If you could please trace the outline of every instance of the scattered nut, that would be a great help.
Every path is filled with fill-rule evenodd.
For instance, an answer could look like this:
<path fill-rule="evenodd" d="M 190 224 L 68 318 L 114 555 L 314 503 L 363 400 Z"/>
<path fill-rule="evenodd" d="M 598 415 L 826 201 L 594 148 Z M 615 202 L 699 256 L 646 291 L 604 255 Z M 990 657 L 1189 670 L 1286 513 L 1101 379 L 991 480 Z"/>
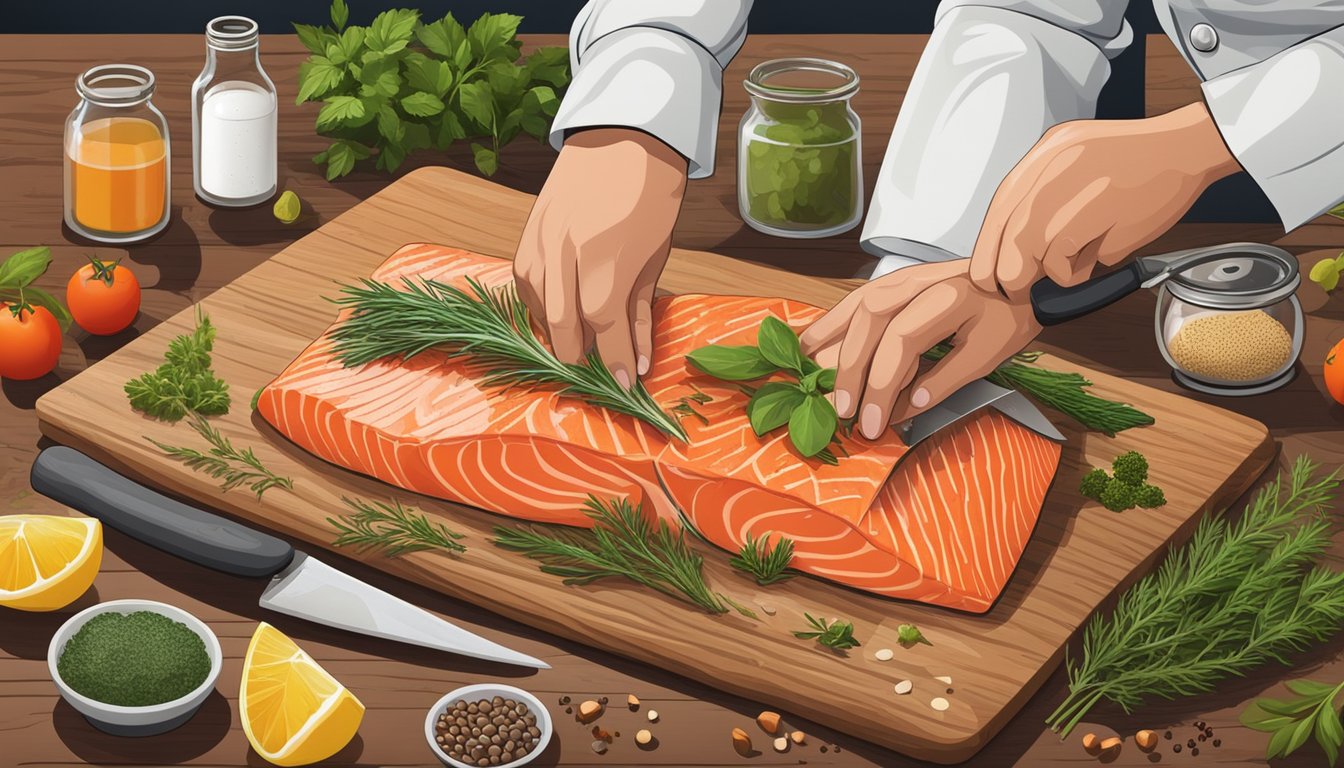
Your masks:
<path fill-rule="evenodd" d="M 596 719 L 602 714 L 603 706 L 598 701 L 592 700 L 586 700 L 580 704 L 578 711 L 578 715 L 581 722 L 588 723 Z"/>
<path fill-rule="evenodd" d="M 1118 754 L 1122 745 L 1122 740 L 1117 737 L 1113 737 L 1103 740 L 1100 744 L 1100 752 L 1104 754 Z"/>
<path fill-rule="evenodd" d="M 1142 751 L 1151 751 L 1158 743 L 1158 738 L 1157 733 L 1151 730 L 1145 729 L 1137 732 L 1135 736 L 1135 742 Z"/>
<path fill-rule="evenodd" d="M 759 727 L 768 734 L 774 735 L 778 733 L 780 724 L 780 715 L 772 711 L 763 711 L 757 716 L 756 721 Z"/>
<path fill-rule="evenodd" d="M 805 733 L 801 731 L 795 731 L 790 734 L 789 738 L 797 745 L 803 745 L 806 741 Z"/>
<path fill-rule="evenodd" d="M 948 686 L 952 686 L 952 678 L 949 676 L 938 676 L 934 679 Z"/>
<path fill-rule="evenodd" d="M 934 710 L 941 711 L 945 711 L 951 706 L 947 699 L 941 697 L 937 697 L 931 700 L 930 705 Z"/>
<path fill-rule="evenodd" d="M 776 610 L 773 606 L 765 604 L 761 604 L 762 609 L 764 613 L 772 616 L 776 614 Z"/>
<path fill-rule="evenodd" d="M 895 685 L 895 694 L 902 695 L 908 694 L 913 690 L 913 685 L 912 681 L 907 679 L 899 682 Z"/>
<path fill-rule="evenodd" d="M 648 745 L 652 742 L 653 738 L 651 731 L 647 729 L 640 729 L 635 736 L 636 743 L 642 746 Z"/>
<path fill-rule="evenodd" d="M 877 661 L 883 662 L 890 661 L 894 656 L 894 652 L 889 648 L 882 648 L 875 652 L 874 656 Z"/>
<path fill-rule="evenodd" d="M 640 701 L 635 695 L 631 694 L 627 696 L 627 704 L 629 708 L 633 710 L 637 709 L 640 705 Z"/>
<path fill-rule="evenodd" d="M 734 728 L 731 734 L 733 746 L 735 750 L 740 756 L 747 757 L 751 756 L 754 752 L 750 738 L 747 733 L 741 728 Z"/>
<path fill-rule="evenodd" d="M 653 722 L 657 722 L 659 719 L 659 715 L 658 710 L 650 709 L 647 714 L 648 721 Z"/>
<path fill-rule="evenodd" d="M 1095 733 L 1089 732 L 1082 737 L 1082 745 L 1087 754 L 1095 756 L 1100 752 L 1100 740 Z"/>
<path fill-rule="evenodd" d="M 774 739 L 773 744 L 775 751 L 782 753 L 788 751 L 790 742 L 787 737 L 781 737 Z"/>

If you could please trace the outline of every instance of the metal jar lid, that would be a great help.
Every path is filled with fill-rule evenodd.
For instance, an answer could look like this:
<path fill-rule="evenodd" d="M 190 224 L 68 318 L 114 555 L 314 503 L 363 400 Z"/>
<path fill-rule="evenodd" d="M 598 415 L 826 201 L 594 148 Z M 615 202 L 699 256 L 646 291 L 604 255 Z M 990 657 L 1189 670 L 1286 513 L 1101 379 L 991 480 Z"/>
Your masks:
<path fill-rule="evenodd" d="M 1277 247 L 1254 243 L 1233 243 L 1195 252 L 1172 264 L 1164 286 L 1177 298 L 1188 303 L 1211 309 L 1226 310 L 1247 310 L 1273 305 L 1293 295 L 1301 282 L 1297 261 L 1291 254 Z"/>

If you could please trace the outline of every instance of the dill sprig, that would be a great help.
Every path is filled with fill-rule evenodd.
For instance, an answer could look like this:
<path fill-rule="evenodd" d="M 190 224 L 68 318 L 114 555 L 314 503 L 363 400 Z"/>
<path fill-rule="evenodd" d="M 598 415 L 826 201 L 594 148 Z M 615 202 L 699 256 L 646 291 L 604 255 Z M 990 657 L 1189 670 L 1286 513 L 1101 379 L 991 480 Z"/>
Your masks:
<path fill-rule="evenodd" d="M 798 631 L 793 632 L 794 636 L 800 639 L 814 639 L 821 645 L 840 651 L 844 651 L 861 645 L 853 636 L 854 627 L 852 622 L 837 619 L 829 623 L 824 619 L 814 617 L 807 613 L 803 613 L 811 628 L 810 630 Z"/>
<path fill-rule="evenodd" d="M 466 547 L 457 541 L 465 536 L 451 530 L 441 523 L 437 523 L 394 500 L 390 504 L 342 497 L 342 501 L 353 510 L 355 514 L 326 519 L 340 534 L 332 544 L 337 547 L 351 546 L 359 552 L 378 550 L 388 557 L 394 557 L 406 553 L 437 548 L 455 552 L 466 552 Z"/>
<path fill-rule="evenodd" d="M 529 312 L 512 285 L 492 290 L 469 278 L 467 290 L 433 280 L 413 281 L 406 277 L 401 290 L 385 283 L 365 279 L 360 286 L 343 286 L 335 304 L 351 310 L 351 316 L 331 333 L 336 355 L 347 368 L 391 357 L 408 358 L 435 348 L 452 357 L 466 357 L 487 371 L 485 384 L 496 386 L 559 385 L 561 396 L 577 397 L 593 405 L 637 418 L 672 437 L 687 439 L 678 419 L 661 409 L 640 382 L 628 390 L 619 384 L 594 350 L 581 365 L 562 363 L 532 333 Z"/>
<path fill-rule="evenodd" d="M 180 335 L 171 340 L 161 365 L 154 371 L 145 373 L 125 383 L 124 388 L 132 408 L 159 420 L 177 422 L 191 412 L 206 415 L 221 415 L 228 412 L 230 405 L 228 385 L 215 376 L 211 368 L 211 354 L 217 331 L 198 306 L 195 327 L 191 333 Z"/>
<path fill-rule="evenodd" d="M 1303 456 L 1293 464 L 1286 490 L 1281 477 L 1264 487 L 1236 522 L 1216 514 L 1203 519 L 1188 544 L 1172 550 L 1159 568 L 1127 590 L 1109 616 L 1095 615 L 1085 628 L 1081 662 L 1069 662 L 1070 694 L 1046 722 L 1064 736 L 1102 699 L 1109 699 L 1130 713 L 1149 695 L 1170 699 L 1211 691 L 1217 682 L 1271 661 L 1286 663 L 1286 656 L 1336 633 L 1344 622 L 1344 575 L 1317 564 L 1330 544 L 1331 523 L 1321 512 L 1331 505 L 1339 484 L 1335 474 L 1313 480 L 1317 467 Z"/>
<path fill-rule="evenodd" d="M 564 529 L 542 532 L 532 527 L 509 528 L 495 527 L 495 543 L 502 548 L 520 552 L 540 562 L 542 572 L 564 577 L 564 584 L 583 585 L 609 576 L 626 578 L 675 598 L 686 600 L 711 613 L 719 614 L 728 611 L 721 599 L 708 588 L 702 572 L 703 559 L 690 545 L 683 530 L 673 531 L 665 520 L 659 520 L 656 529 L 638 506 L 632 506 L 626 499 L 615 499 L 605 502 L 591 496 L 585 504 L 586 514 L 596 522 L 592 530 Z"/>
<path fill-rule="evenodd" d="M 1002 387 L 1016 389 L 1069 416 L 1091 430 L 1098 431 L 1110 436 L 1127 429 L 1154 424 L 1154 418 L 1126 404 L 1104 399 L 1088 392 L 1092 382 L 1079 374 L 1049 370 L 1032 364 L 1040 356 L 1040 352 L 1027 352 L 1016 355 L 987 376 L 987 380 Z M 950 345 L 943 343 L 929 350 L 923 357 L 932 361 L 940 360 L 951 351 Z"/>
<path fill-rule="evenodd" d="M 193 471 L 202 472 L 213 478 L 222 480 L 222 488 L 225 492 L 241 486 L 247 486 L 259 499 L 266 490 L 278 486 L 292 491 L 292 479 L 274 474 L 265 468 L 250 448 L 240 450 L 234 447 L 229 439 L 212 426 L 198 413 L 190 413 L 189 418 L 192 428 L 208 441 L 211 447 L 207 453 L 193 448 L 171 446 L 148 437 L 144 438 L 171 457 L 182 462 Z"/>
<path fill-rule="evenodd" d="M 751 574 L 759 585 L 763 586 L 793 578 L 798 572 L 787 569 L 794 555 L 794 543 L 790 538 L 778 536 L 772 546 L 767 537 L 756 539 L 749 533 L 745 542 L 737 555 L 733 556 L 729 562 L 733 567 Z"/>

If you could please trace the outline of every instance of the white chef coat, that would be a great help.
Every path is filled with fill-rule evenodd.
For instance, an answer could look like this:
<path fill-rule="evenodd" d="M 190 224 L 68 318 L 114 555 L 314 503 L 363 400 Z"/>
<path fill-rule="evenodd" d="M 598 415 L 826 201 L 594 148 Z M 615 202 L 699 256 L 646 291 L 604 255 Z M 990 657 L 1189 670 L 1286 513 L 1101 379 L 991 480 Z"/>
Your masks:
<path fill-rule="evenodd" d="M 882 258 L 873 276 L 913 263 L 969 257 L 998 184 L 1049 127 L 1064 121 L 1092 117 L 1112 59 L 1131 42 L 1133 33 L 1123 16 L 1128 0 L 944 0 L 894 127 L 860 239 L 865 250 Z M 1286 229 L 1292 229 L 1330 209 L 1344 197 L 1344 0 L 1153 0 L 1162 26 L 1203 82 L 1204 99 L 1229 149 L 1274 205 Z M 752 0 L 588 0 L 571 29 L 573 80 L 554 122 L 549 141 L 558 149 L 568 131 L 585 127 L 624 126 L 651 133 L 687 158 L 692 179 L 713 173 L 723 70 L 743 44 Z"/>

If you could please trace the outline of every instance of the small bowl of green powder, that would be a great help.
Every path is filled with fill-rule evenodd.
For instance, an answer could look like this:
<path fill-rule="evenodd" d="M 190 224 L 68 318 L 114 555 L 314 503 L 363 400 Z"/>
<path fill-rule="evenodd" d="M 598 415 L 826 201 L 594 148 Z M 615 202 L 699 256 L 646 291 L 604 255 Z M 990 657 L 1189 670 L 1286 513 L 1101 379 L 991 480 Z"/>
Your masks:
<path fill-rule="evenodd" d="M 56 632 L 48 649 L 49 671 L 63 698 L 98 729 L 117 735 L 138 736 L 158 734 L 177 728 L 192 717 L 213 690 L 222 666 L 222 653 L 217 637 L 203 622 L 185 611 L 163 603 L 144 600 L 117 600 L 99 604 L 74 615 Z"/>

